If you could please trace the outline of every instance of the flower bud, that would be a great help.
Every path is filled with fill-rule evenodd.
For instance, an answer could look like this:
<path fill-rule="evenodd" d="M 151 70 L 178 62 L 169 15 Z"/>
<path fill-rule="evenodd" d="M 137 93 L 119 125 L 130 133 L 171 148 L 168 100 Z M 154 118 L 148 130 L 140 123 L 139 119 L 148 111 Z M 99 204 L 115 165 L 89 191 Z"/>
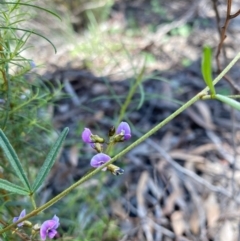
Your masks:
<path fill-rule="evenodd" d="M 115 132 L 116 130 L 114 126 L 113 126 L 109 129 L 108 136 L 111 137 L 115 134 Z"/>
<path fill-rule="evenodd" d="M 93 149 L 94 149 L 99 153 L 101 153 L 103 150 L 103 146 L 99 143 L 92 143 L 90 144 Z"/>
<path fill-rule="evenodd" d="M 91 138 L 93 141 L 93 143 L 104 143 L 104 139 L 100 137 L 97 135 L 92 135 Z"/>

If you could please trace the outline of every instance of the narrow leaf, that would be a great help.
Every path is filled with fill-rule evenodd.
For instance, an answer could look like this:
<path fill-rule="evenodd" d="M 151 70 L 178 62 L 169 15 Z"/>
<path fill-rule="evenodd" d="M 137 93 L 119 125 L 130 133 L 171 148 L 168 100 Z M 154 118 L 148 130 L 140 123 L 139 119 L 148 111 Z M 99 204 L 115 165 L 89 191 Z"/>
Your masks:
<path fill-rule="evenodd" d="M 69 130 L 69 128 L 65 128 L 60 135 L 56 142 L 51 149 L 47 156 L 45 161 L 44 161 L 43 165 L 40 169 L 32 187 L 32 191 L 35 192 L 41 185 L 50 171 L 55 161 L 61 147 L 64 141 Z"/>
<path fill-rule="evenodd" d="M 227 104 L 232 107 L 238 110 L 240 110 L 240 102 L 237 101 L 233 99 L 226 96 L 221 95 L 217 94 L 215 97 L 222 102 Z"/>
<path fill-rule="evenodd" d="M 26 3 L 22 3 L 19 1 L 17 2 L 6 2 L 0 3 L 1 4 L 11 4 L 20 5 L 27 6 L 39 9 L 40 10 L 46 11 L 47 12 L 61 20 L 61 17 L 57 14 L 52 11 L 48 10 L 49 9 L 44 8 L 31 4 Z"/>
<path fill-rule="evenodd" d="M 8 181 L 3 179 L 0 179 L 0 189 L 3 189 L 12 193 L 23 195 L 29 195 L 29 192 L 23 188 Z"/>
<path fill-rule="evenodd" d="M 138 110 L 141 108 L 144 102 L 145 98 L 145 92 L 142 84 L 139 84 L 140 95 L 140 99 L 137 109 Z"/>
<path fill-rule="evenodd" d="M 16 174 L 22 182 L 27 189 L 30 190 L 30 185 L 26 175 L 24 171 L 21 163 L 18 157 L 9 141 L 1 129 L 0 130 L 0 145 L 2 148 L 7 158 L 14 170 Z"/>
<path fill-rule="evenodd" d="M 12 27 L 8 27 L 0 26 L 0 29 L 13 30 L 17 30 L 26 32 L 32 34 L 36 35 L 41 37 L 51 44 L 55 52 L 56 54 L 57 52 L 57 50 L 54 44 L 47 38 L 43 36 L 43 35 L 31 30 L 19 28 Z"/>
<path fill-rule="evenodd" d="M 211 48 L 207 46 L 206 45 L 203 49 L 203 53 L 202 60 L 201 69 L 204 80 L 206 84 L 209 88 L 212 95 L 214 95 L 216 94 L 215 89 L 213 84 L 212 75 L 211 54 L 212 56 L 211 49 Z"/>

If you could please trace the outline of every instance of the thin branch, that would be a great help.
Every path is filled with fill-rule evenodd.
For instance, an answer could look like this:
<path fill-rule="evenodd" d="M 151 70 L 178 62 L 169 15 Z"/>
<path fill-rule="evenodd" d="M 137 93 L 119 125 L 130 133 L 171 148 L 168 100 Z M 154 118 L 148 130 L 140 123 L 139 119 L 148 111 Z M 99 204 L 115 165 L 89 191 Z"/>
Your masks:
<path fill-rule="evenodd" d="M 219 12 L 217 6 L 217 0 L 212 0 L 213 4 L 213 8 L 215 12 L 218 29 L 218 30 L 220 37 L 220 41 L 218 45 L 216 57 L 217 66 L 218 70 L 218 73 L 220 73 L 222 69 L 220 61 L 220 54 L 222 50 L 223 52 L 224 57 L 226 60 L 226 52 L 224 46 L 224 42 L 227 37 L 226 32 L 231 19 L 235 18 L 236 17 L 240 14 L 240 10 L 239 10 L 234 14 L 231 15 L 232 0 L 228 0 L 227 3 L 227 10 L 225 22 L 223 26 L 224 27 L 220 27 L 220 17 Z M 225 75 L 224 78 L 229 84 L 233 90 L 235 90 L 238 92 L 240 92 L 240 87 L 227 75 Z"/>
<path fill-rule="evenodd" d="M 238 16 L 239 14 L 240 16 L 240 8 L 236 13 L 229 16 L 230 18 L 231 19 L 232 19 Z"/>

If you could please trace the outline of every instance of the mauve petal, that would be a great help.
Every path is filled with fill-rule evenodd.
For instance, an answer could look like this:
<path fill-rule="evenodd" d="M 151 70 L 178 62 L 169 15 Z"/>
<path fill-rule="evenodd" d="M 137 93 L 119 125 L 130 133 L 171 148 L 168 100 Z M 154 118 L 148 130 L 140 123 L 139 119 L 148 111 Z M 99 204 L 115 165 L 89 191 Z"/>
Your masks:
<path fill-rule="evenodd" d="M 57 233 L 56 229 L 57 229 L 60 224 L 59 221 L 59 219 L 55 214 L 54 217 L 50 220 L 45 221 L 41 226 L 40 231 L 40 235 L 42 240 L 45 240 L 47 236 L 52 239 Z"/>
<path fill-rule="evenodd" d="M 131 138 L 131 134 L 126 134 L 125 136 L 124 134 L 124 139 L 127 140 Z"/>
<path fill-rule="evenodd" d="M 23 212 L 20 213 L 19 219 L 20 219 L 26 216 L 26 210 L 25 209 L 21 211 Z"/>
<path fill-rule="evenodd" d="M 90 129 L 89 128 L 85 128 L 83 132 L 82 133 L 82 140 L 86 143 L 92 143 L 91 136 L 92 134 Z"/>
<path fill-rule="evenodd" d="M 17 222 L 19 218 L 20 217 L 14 217 L 13 219 L 13 223 Z"/>
<path fill-rule="evenodd" d="M 126 122 L 121 122 L 118 127 L 116 133 L 119 134 L 123 134 L 124 136 L 124 140 L 128 140 L 131 136 L 131 130 L 129 124 Z"/>
<path fill-rule="evenodd" d="M 107 155 L 103 153 L 99 153 L 92 157 L 90 164 L 91 166 L 96 168 L 99 167 L 111 159 L 112 158 Z"/>
<path fill-rule="evenodd" d="M 48 236 L 51 240 L 52 239 L 54 238 L 54 237 L 57 233 L 58 232 L 54 229 L 50 230 L 49 229 Z"/>
<path fill-rule="evenodd" d="M 40 235 L 43 240 L 45 240 L 47 235 L 48 235 L 49 229 L 50 231 L 55 224 L 55 221 L 53 220 L 48 220 L 44 222 L 43 223 L 41 226 L 40 231 Z"/>
<path fill-rule="evenodd" d="M 25 209 L 23 210 L 22 211 L 19 216 L 20 217 L 14 217 L 13 219 L 13 223 L 17 222 L 18 220 L 26 216 L 26 210 Z M 19 227 L 23 226 L 23 222 L 20 223 L 16 225 L 18 226 Z"/>
<path fill-rule="evenodd" d="M 45 240 L 47 235 L 47 232 L 49 228 L 49 220 L 48 220 L 44 222 L 43 223 L 40 228 L 40 235 L 42 240 Z"/>
<path fill-rule="evenodd" d="M 57 229 L 59 227 L 60 223 L 59 224 L 59 219 L 55 214 L 53 218 L 51 219 L 56 222 L 55 223 L 53 227 L 55 229 Z"/>

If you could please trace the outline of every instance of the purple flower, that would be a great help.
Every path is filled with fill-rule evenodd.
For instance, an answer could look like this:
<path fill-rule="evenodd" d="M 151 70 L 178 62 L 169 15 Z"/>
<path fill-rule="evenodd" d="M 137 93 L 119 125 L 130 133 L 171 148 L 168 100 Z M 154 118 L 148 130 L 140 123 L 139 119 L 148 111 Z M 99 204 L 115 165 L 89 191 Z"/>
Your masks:
<path fill-rule="evenodd" d="M 42 240 L 46 240 L 47 235 L 50 239 L 51 239 L 55 238 L 54 237 L 57 233 L 56 229 L 58 228 L 60 224 L 59 222 L 59 218 L 55 215 L 54 216 L 51 220 L 46 220 L 41 226 L 40 231 L 40 235 Z"/>
<path fill-rule="evenodd" d="M 116 132 L 118 135 L 122 135 L 123 136 L 122 141 L 123 141 L 127 140 L 131 138 L 131 132 L 129 124 L 126 122 L 121 122 L 118 127 Z"/>
<path fill-rule="evenodd" d="M 26 216 L 26 210 L 25 209 L 23 210 L 22 211 L 19 216 L 20 217 L 14 217 L 13 219 L 13 223 L 17 222 L 20 218 L 21 219 Z M 20 222 L 22 223 L 17 224 L 18 227 L 23 226 L 24 222 Z"/>
<path fill-rule="evenodd" d="M 97 135 L 93 135 L 90 129 L 89 128 L 85 128 L 83 132 L 82 133 L 82 140 L 86 143 L 104 143 L 104 139 L 100 137 Z"/>
<path fill-rule="evenodd" d="M 85 128 L 83 132 L 82 133 L 82 140 L 86 143 L 93 143 L 92 139 L 91 138 L 92 134 L 90 129 L 89 128 Z"/>
<path fill-rule="evenodd" d="M 97 168 L 109 161 L 112 158 L 107 155 L 103 153 L 99 153 L 92 157 L 90 164 L 92 167 Z M 106 170 L 106 169 L 107 168 L 103 169 Z"/>

